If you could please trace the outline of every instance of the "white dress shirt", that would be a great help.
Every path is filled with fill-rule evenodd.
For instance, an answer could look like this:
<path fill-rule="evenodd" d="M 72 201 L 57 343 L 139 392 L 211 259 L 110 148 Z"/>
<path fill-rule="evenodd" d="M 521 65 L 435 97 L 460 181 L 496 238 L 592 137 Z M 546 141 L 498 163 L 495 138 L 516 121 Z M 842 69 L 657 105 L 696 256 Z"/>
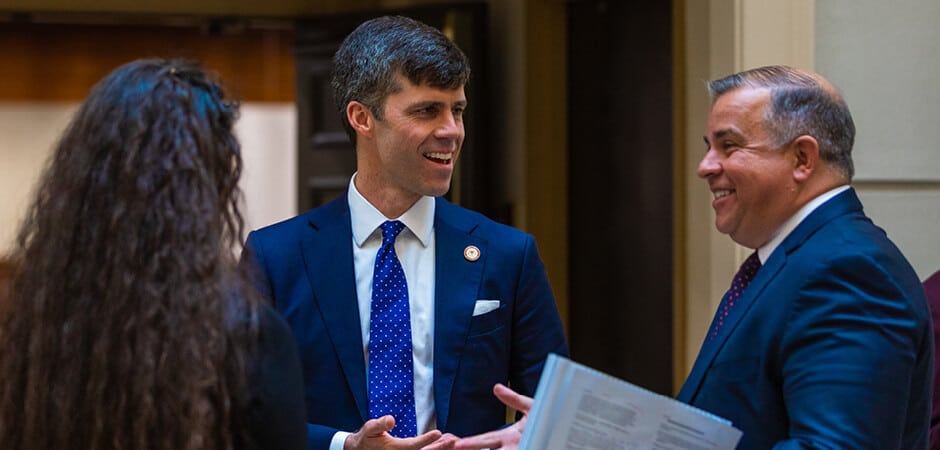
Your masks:
<path fill-rule="evenodd" d="M 354 183 L 355 173 L 350 180 L 347 198 L 351 218 L 353 255 L 366 374 L 368 380 L 368 371 L 371 301 L 374 262 L 382 241 L 381 224 L 388 220 L 400 220 L 406 227 L 396 238 L 395 249 L 404 271 L 408 290 L 413 352 L 415 401 L 418 435 L 436 428 L 433 388 L 433 357 L 435 265 L 434 198 L 426 196 L 418 200 L 408 211 L 396 218 L 387 218 L 358 192 Z M 341 450 L 349 432 L 337 432 L 331 441 L 330 450 Z"/>
<path fill-rule="evenodd" d="M 758 249 L 758 256 L 762 265 L 766 263 L 767 260 L 773 252 L 782 242 L 810 213 L 829 200 L 845 190 L 849 189 L 850 185 L 842 185 L 824 193 L 810 201 L 799 210 L 779 227 L 769 241 Z"/>

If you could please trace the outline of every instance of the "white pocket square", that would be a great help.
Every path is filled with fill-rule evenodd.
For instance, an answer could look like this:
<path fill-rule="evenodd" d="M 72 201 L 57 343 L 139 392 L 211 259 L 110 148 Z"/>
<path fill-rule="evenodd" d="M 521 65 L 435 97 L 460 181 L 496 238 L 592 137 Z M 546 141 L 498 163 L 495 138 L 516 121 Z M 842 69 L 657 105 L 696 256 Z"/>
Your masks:
<path fill-rule="evenodd" d="M 475 317 L 490 312 L 499 308 L 500 306 L 500 300 L 477 300 L 474 307 L 473 314 L 471 314 Z"/>

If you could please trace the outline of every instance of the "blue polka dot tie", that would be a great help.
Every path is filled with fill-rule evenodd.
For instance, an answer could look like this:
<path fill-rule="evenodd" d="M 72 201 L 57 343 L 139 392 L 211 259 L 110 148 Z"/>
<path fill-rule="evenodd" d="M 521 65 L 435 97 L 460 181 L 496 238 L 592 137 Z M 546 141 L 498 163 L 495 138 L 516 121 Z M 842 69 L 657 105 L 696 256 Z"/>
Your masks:
<path fill-rule="evenodd" d="M 372 296 L 370 321 L 369 366 L 368 386 L 370 419 L 390 414 L 396 419 L 396 425 L 390 433 L 397 437 L 412 437 L 417 435 L 414 389 L 413 353 L 407 283 L 394 247 L 395 239 L 405 226 L 399 221 L 386 221 L 381 225 L 383 241 L 376 257 L 373 275 Z"/>
<path fill-rule="evenodd" d="M 754 251 L 742 264 L 733 279 L 730 287 L 723 297 L 712 323 L 711 329 L 708 334 L 708 340 L 714 339 L 725 322 L 731 310 L 739 299 L 761 266 L 757 251 Z"/>

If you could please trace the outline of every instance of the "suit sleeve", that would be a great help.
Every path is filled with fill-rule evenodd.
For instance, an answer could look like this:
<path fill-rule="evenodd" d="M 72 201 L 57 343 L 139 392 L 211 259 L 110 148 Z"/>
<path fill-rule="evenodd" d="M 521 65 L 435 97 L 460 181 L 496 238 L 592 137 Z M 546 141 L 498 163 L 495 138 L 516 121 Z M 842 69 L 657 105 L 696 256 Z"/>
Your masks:
<path fill-rule="evenodd" d="M 778 442 L 775 448 L 829 448 L 884 449 L 899 448 L 910 407 L 907 402 L 911 385 L 930 381 L 917 379 L 918 349 L 923 348 L 925 337 L 911 299 L 906 297 L 904 288 L 895 284 L 893 275 L 878 263 L 864 256 L 852 255 L 830 262 L 828 270 L 815 271 L 800 290 L 785 333 L 781 341 L 782 391 L 789 419 L 789 440 Z"/>
<path fill-rule="evenodd" d="M 269 278 L 266 272 L 263 250 L 258 241 L 257 235 L 254 231 L 248 235 L 239 263 L 239 268 L 244 275 L 257 290 L 270 304 L 274 305 L 272 290 Z"/>
<path fill-rule="evenodd" d="M 516 391 L 529 396 L 534 395 L 546 357 L 550 352 L 568 357 L 568 348 L 560 318 L 544 265 L 538 253 L 533 236 L 526 234 L 524 253 L 516 294 L 516 304 L 513 314 L 510 384 Z"/>

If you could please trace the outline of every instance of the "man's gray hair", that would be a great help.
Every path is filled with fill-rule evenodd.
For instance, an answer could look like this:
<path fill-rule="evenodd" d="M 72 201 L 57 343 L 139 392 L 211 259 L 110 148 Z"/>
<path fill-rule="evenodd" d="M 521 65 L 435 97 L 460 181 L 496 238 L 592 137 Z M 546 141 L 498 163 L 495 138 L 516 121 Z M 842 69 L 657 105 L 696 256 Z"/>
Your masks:
<path fill-rule="evenodd" d="M 771 101 L 763 119 L 765 127 L 769 130 L 776 149 L 783 146 L 802 135 L 809 135 L 816 139 L 820 148 L 820 156 L 850 182 L 854 174 L 854 166 L 851 155 L 855 136 L 855 126 L 847 105 L 833 85 L 817 74 L 785 66 L 766 66 L 737 73 L 708 83 L 708 90 L 713 102 L 723 95 L 742 87 L 770 89 Z"/>

